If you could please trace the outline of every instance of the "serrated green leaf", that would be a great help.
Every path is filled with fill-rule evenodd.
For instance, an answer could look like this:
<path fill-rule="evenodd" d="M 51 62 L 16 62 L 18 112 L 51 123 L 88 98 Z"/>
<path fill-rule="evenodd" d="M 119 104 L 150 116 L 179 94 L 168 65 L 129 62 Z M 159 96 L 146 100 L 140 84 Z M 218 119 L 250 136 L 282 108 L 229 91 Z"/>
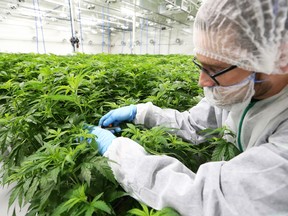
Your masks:
<path fill-rule="evenodd" d="M 87 210 L 89 207 L 86 203 L 84 204 L 82 204 L 73 209 L 73 211 L 71 215 L 72 216 L 83 216 L 83 215 Z"/>
<path fill-rule="evenodd" d="M 85 216 L 92 216 L 94 212 L 95 208 L 92 206 L 88 206 L 86 212 L 85 211 Z"/>
<path fill-rule="evenodd" d="M 85 193 L 85 185 L 77 185 L 75 188 L 70 191 L 70 194 L 67 201 L 66 200 L 59 210 L 60 211 L 64 210 L 64 209 L 68 211 L 75 206 L 75 205 L 80 204 L 87 201 L 87 197 Z"/>
<path fill-rule="evenodd" d="M 16 209 L 14 207 L 12 216 L 16 216 Z"/>
<path fill-rule="evenodd" d="M 49 180 L 51 180 L 55 182 L 53 183 L 57 183 L 58 176 L 60 171 L 60 167 L 56 167 L 56 168 L 50 171 L 48 175 Z"/>
<path fill-rule="evenodd" d="M 15 201 L 19 194 L 22 189 L 22 186 L 20 185 L 15 186 L 12 190 L 12 192 L 10 196 L 9 195 L 9 200 L 8 207 L 10 208 L 11 206 Z"/>
<path fill-rule="evenodd" d="M 52 209 L 52 215 L 50 216 L 59 216 L 64 212 L 68 210 L 68 206 L 66 205 L 64 204 L 66 203 L 61 203 L 61 205 L 60 203 L 56 209 Z"/>
<path fill-rule="evenodd" d="M 89 168 L 84 164 L 85 165 L 81 166 L 81 176 L 85 181 L 88 185 L 89 186 L 90 186 L 91 178 L 91 172 Z"/>
<path fill-rule="evenodd" d="M 72 207 L 73 207 L 80 202 L 82 201 L 78 198 L 76 197 L 74 197 L 70 199 L 64 203 L 64 206 L 67 207 L 68 212 Z"/>
<path fill-rule="evenodd" d="M 26 198 L 25 200 L 27 201 L 31 200 L 31 199 L 37 190 L 39 184 L 39 180 L 36 176 L 33 180 L 33 181 L 27 192 L 25 194 Z"/>
<path fill-rule="evenodd" d="M 105 212 L 109 214 L 111 214 L 112 210 L 111 209 L 104 201 L 98 200 L 97 201 L 93 201 L 91 204 L 91 206 L 92 206 L 97 209 Z"/>
<path fill-rule="evenodd" d="M 55 188 L 55 185 L 52 185 L 51 183 L 51 185 L 43 190 L 43 195 L 41 197 L 39 204 L 40 208 L 42 208 L 45 204 L 46 202 L 49 198 L 52 192 Z"/>
<path fill-rule="evenodd" d="M 143 211 L 139 209 L 132 209 L 128 211 L 128 213 L 133 215 L 140 216 L 150 216 L 148 215 Z"/>
<path fill-rule="evenodd" d="M 95 161 L 93 164 L 94 168 L 96 168 L 98 172 L 102 174 L 106 179 L 114 183 L 115 185 L 116 183 L 116 181 L 113 173 L 110 166 L 109 166 L 106 158 L 99 158 L 99 160 Z"/>
<path fill-rule="evenodd" d="M 107 198 L 109 202 L 113 202 L 115 200 L 125 196 L 129 196 L 127 195 L 129 194 L 123 191 L 116 191 L 113 189 L 114 190 L 110 193 L 108 195 L 108 198 Z M 105 194 L 106 195 L 107 197 L 107 194 Z"/>
<path fill-rule="evenodd" d="M 28 190 L 31 183 L 33 179 L 31 176 L 30 178 L 26 179 L 25 180 L 25 181 L 23 185 L 23 190 L 25 194 Z"/>
<path fill-rule="evenodd" d="M 75 102 L 76 99 L 74 95 L 69 96 L 71 95 L 47 95 L 46 98 L 49 99 L 57 101 L 68 101 Z"/>
<path fill-rule="evenodd" d="M 43 145 L 43 141 L 42 136 L 39 132 L 38 134 L 34 135 L 35 140 L 36 139 L 39 144 Z"/>
<path fill-rule="evenodd" d="M 66 161 L 74 165 L 75 163 L 73 160 L 72 156 L 69 154 L 67 156 L 66 154 L 65 161 Z"/>
<path fill-rule="evenodd" d="M 146 215 L 151 215 L 149 214 L 149 210 L 147 206 L 148 205 L 146 205 L 142 203 L 140 203 L 142 208 Z"/>
<path fill-rule="evenodd" d="M 45 175 L 41 177 L 40 181 L 40 185 L 39 185 L 41 189 L 43 189 L 47 187 L 49 183 L 49 182 L 46 175 Z"/>

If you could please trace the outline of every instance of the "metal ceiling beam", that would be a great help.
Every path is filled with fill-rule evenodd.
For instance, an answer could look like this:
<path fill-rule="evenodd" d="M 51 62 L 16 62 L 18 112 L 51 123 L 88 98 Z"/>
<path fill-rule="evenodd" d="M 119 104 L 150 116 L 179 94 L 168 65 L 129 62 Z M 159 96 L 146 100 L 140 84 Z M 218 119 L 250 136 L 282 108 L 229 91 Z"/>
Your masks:
<path fill-rule="evenodd" d="M 167 18 L 171 19 L 179 24 L 187 26 L 189 26 L 188 24 L 184 23 L 183 22 L 172 17 L 167 16 L 159 13 L 157 9 L 157 12 L 140 5 L 139 5 L 129 2 L 129 0 L 123 0 L 120 2 L 128 4 L 131 6 L 135 6 L 143 10 L 145 10 L 149 11 L 149 12 L 158 16 L 163 17 L 166 19 L 169 19 Z M 164 23 L 163 25 L 165 25 Z"/>

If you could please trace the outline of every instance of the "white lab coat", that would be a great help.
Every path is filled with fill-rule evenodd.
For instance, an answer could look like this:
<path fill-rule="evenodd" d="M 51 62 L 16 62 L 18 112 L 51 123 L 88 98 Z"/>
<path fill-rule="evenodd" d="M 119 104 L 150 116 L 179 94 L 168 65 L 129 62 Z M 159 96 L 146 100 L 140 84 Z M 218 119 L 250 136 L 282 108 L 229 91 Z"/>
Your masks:
<path fill-rule="evenodd" d="M 104 156 L 114 161 L 110 164 L 116 178 L 123 188 L 135 198 L 156 209 L 160 209 L 164 207 L 172 207 L 184 216 L 232 216 L 236 215 L 251 216 L 278 215 L 276 216 L 288 215 L 288 86 L 279 93 L 267 99 L 259 101 L 247 112 L 243 122 L 241 137 L 241 141 L 244 152 L 229 161 L 212 162 L 201 165 L 196 175 L 176 159 L 166 156 L 150 155 L 139 145 L 130 139 L 121 137 L 114 139 Z M 210 106 L 204 98 L 199 104 L 188 111 L 181 113 L 175 110 L 159 108 L 150 103 L 137 105 L 137 115 L 134 123 L 145 125 L 149 127 L 162 124 L 180 129 L 177 134 L 187 140 L 200 142 L 204 139 L 195 132 L 207 128 L 214 128 L 226 125 L 237 134 L 240 114 L 225 111 Z"/>

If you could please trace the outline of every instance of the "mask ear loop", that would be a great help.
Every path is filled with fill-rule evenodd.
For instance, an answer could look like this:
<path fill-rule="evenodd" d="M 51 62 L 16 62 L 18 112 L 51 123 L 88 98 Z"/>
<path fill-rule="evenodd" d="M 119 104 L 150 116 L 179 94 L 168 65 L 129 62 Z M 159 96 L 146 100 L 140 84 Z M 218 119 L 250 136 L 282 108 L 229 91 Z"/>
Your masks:
<path fill-rule="evenodd" d="M 254 83 L 259 84 L 257 83 L 262 83 L 267 81 L 267 79 L 261 80 L 257 80 L 256 76 L 256 72 L 254 71 L 253 70 L 254 78 Z"/>

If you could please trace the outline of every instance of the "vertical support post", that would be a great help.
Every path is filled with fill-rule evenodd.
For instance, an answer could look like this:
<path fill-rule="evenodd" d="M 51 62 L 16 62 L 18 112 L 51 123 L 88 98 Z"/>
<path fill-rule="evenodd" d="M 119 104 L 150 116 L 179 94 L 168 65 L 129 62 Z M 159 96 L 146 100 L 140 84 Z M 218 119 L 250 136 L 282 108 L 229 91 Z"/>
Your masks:
<path fill-rule="evenodd" d="M 134 8 L 133 12 L 134 11 L 132 19 L 132 43 L 131 50 L 131 54 L 135 54 L 135 46 L 136 30 L 136 6 L 135 8 L 136 4 L 136 0 L 132 1 L 134 2 Z"/>
<path fill-rule="evenodd" d="M 153 49 L 154 48 L 153 54 L 157 54 L 155 53 L 156 51 L 156 38 L 157 30 L 155 26 L 154 29 L 154 42 L 153 47 L 154 45 Z"/>
<path fill-rule="evenodd" d="M 105 31 L 104 24 L 105 26 L 104 17 L 105 19 L 104 11 L 104 7 L 102 7 L 102 53 L 104 53 L 105 39 Z"/>
<path fill-rule="evenodd" d="M 84 53 L 83 40 L 83 33 L 82 29 L 81 14 L 81 0 L 78 0 L 78 14 L 79 20 L 80 34 L 80 39 L 81 49 L 82 53 Z"/>
<path fill-rule="evenodd" d="M 131 50 L 131 54 L 133 54 L 136 52 L 134 51 L 135 45 L 135 38 L 136 24 L 136 13 L 134 9 L 134 13 L 132 19 L 132 37 Z"/>
<path fill-rule="evenodd" d="M 73 0 L 68 0 L 69 10 L 70 18 L 71 30 L 71 34 L 72 36 L 70 41 L 72 45 L 73 49 L 73 52 L 76 52 L 75 44 L 76 34 L 75 25 L 75 21 L 74 16 L 75 18 L 74 12 L 75 6 L 74 8 Z M 79 40 L 78 38 L 78 42 L 79 44 Z"/>
<path fill-rule="evenodd" d="M 111 29 L 110 18 L 110 12 L 109 8 L 110 4 L 108 4 L 107 11 L 108 16 L 107 17 L 108 21 L 107 25 L 108 25 L 107 31 L 108 35 L 108 46 L 107 44 L 108 48 L 107 46 L 108 50 L 108 53 L 111 54 L 111 33 L 112 33 Z"/>
<path fill-rule="evenodd" d="M 159 53 L 157 54 L 161 54 L 161 47 L 160 49 L 161 43 L 161 27 L 160 25 L 159 34 L 159 40 L 158 38 L 159 41 L 158 46 L 159 50 L 158 51 Z"/>
<path fill-rule="evenodd" d="M 37 49 L 37 53 L 40 53 L 39 46 L 39 37 L 40 39 L 39 31 L 41 31 L 42 42 L 43 46 L 43 53 L 46 53 L 46 50 L 44 36 L 43 26 L 42 19 L 42 15 L 40 11 L 40 7 L 39 2 L 38 0 L 33 0 L 34 11 L 35 13 L 34 17 L 35 25 L 36 35 Z"/>
<path fill-rule="evenodd" d="M 169 30 L 168 44 L 168 54 L 170 54 L 171 40 L 172 32 L 171 34 L 172 30 Z"/>
<path fill-rule="evenodd" d="M 148 54 L 148 38 L 149 40 L 148 30 L 149 26 L 148 25 L 148 20 L 146 20 L 146 54 Z"/>
<path fill-rule="evenodd" d="M 141 28 L 140 42 L 140 54 L 142 54 L 142 46 L 143 42 L 142 39 L 143 31 L 144 19 L 141 19 L 141 24 L 140 22 L 141 26 L 140 28 Z"/>

